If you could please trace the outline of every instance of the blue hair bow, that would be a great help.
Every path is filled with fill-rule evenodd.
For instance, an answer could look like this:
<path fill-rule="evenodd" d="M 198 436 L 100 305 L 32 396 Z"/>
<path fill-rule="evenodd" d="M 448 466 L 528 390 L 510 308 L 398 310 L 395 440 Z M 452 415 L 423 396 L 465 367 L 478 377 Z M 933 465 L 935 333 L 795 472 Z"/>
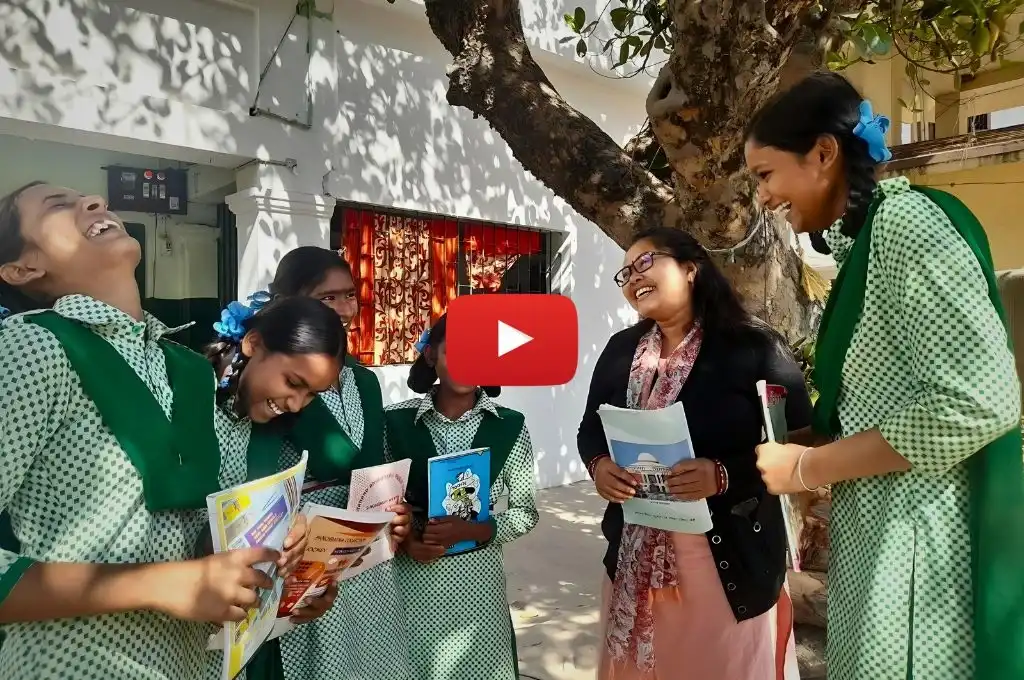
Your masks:
<path fill-rule="evenodd" d="M 419 354 L 423 353 L 427 347 L 430 335 L 430 329 L 426 328 L 423 332 L 421 336 L 414 346 L 416 350 Z"/>
<path fill-rule="evenodd" d="M 219 337 L 236 342 L 240 342 L 246 333 L 244 323 L 270 302 L 272 295 L 266 291 L 259 291 L 247 297 L 248 305 L 238 301 L 231 302 L 221 313 L 220 321 L 214 323 L 213 327 Z"/>
<path fill-rule="evenodd" d="M 876 163 L 888 162 L 892 157 L 892 153 L 888 148 L 885 140 L 885 136 L 890 126 L 890 119 L 883 115 L 874 115 L 870 102 L 864 99 L 859 106 L 860 119 L 853 131 L 854 135 L 862 139 L 867 143 L 869 154 Z"/>

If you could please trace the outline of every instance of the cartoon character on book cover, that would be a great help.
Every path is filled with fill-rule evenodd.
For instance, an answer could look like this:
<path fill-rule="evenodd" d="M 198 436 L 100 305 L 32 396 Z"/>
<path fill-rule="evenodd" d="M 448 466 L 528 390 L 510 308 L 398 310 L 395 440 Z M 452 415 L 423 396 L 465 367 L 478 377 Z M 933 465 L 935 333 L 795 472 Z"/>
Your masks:
<path fill-rule="evenodd" d="M 476 521 L 479 516 L 482 505 L 479 495 L 481 481 L 479 476 L 471 469 L 467 469 L 463 472 L 460 472 L 454 483 L 446 482 L 446 495 L 442 502 L 442 507 L 449 516 L 455 516 L 467 521 Z"/>

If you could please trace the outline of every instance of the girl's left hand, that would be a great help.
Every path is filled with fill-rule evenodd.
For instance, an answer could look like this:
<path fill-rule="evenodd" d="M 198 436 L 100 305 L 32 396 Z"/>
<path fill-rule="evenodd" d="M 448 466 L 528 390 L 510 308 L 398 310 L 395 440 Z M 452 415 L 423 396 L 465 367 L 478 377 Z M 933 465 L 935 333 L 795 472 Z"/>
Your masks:
<path fill-rule="evenodd" d="M 800 457 L 807 447 L 797 444 L 766 443 L 756 447 L 757 461 L 757 466 L 761 473 L 762 478 L 769 492 L 775 495 L 797 493 L 805 491 L 797 476 L 797 465 Z"/>
<path fill-rule="evenodd" d="M 484 532 L 490 533 L 490 525 L 485 523 L 470 522 L 458 517 L 451 516 L 429 520 L 423 534 L 423 542 L 431 543 L 449 548 L 458 543 L 465 541 L 471 541 L 482 543 L 490 539 L 483 536 Z"/>
<path fill-rule="evenodd" d="M 277 563 L 280 577 L 287 578 L 292 574 L 303 556 L 306 547 L 308 536 L 308 524 L 304 514 L 300 513 L 296 515 L 291 529 L 284 542 L 282 554 Z"/>
<path fill-rule="evenodd" d="M 695 501 L 705 499 L 716 494 L 718 490 L 717 470 L 714 461 L 706 458 L 697 458 L 682 461 L 673 466 L 666 476 L 666 480 L 669 492 L 679 500 L 688 501 Z"/>
<path fill-rule="evenodd" d="M 330 585 L 324 593 L 320 596 L 311 600 L 307 605 L 300 609 L 295 611 L 290 618 L 291 622 L 295 624 L 304 624 L 317 618 L 328 612 L 335 601 L 338 594 L 338 584 L 335 582 Z"/>
<path fill-rule="evenodd" d="M 393 546 L 397 546 L 405 541 L 410 534 L 412 520 L 411 507 L 408 503 L 402 502 L 386 508 L 386 511 L 394 512 L 395 516 L 390 525 L 390 532 Z"/>

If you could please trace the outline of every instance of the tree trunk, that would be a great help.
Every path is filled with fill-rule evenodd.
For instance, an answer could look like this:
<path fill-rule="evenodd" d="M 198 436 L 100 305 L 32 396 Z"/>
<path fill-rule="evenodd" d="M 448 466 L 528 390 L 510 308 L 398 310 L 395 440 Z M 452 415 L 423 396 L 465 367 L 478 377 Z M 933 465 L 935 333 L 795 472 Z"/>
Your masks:
<path fill-rule="evenodd" d="M 518 0 L 424 0 L 431 29 L 455 59 L 449 71 L 448 101 L 483 117 L 505 140 L 516 159 L 545 185 L 624 248 L 638 230 L 656 224 L 686 229 L 711 251 L 750 309 L 792 340 L 809 337 L 816 310 L 805 283 L 809 271 L 790 245 L 790 230 L 755 207 L 753 181 L 744 170 L 745 127 L 751 115 L 781 86 L 787 86 L 820 64 L 816 48 L 826 29 L 822 20 L 808 25 L 803 16 L 815 0 L 668 0 L 666 11 L 673 24 L 674 47 L 646 102 L 650 123 L 624 149 L 561 97 L 531 55 L 522 27 Z M 817 511 L 804 535 L 809 563 L 816 571 L 827 571 L 827 498 L 805 498 Z M 801 600 L 803 616 L 820 624 L 819 579 L 806 582 L 814 592 Z"/>
<path fill-rule="evenodd" d="M 812 0 L 760 1 L 694 0 L 669 2 L 678 37 L 673 55 L 647 101 L 653 130 L 673 172 L 673 184 L 664 183 L 633 158 L 641 149 L 624 150 L 593 122 L 571 107 L 557 92 L 531 54 L 523 32 L 518 0 L 426 0 L 426 13 L 433 32 L 455 59 L 449 70 L 448 101 L 483 117 L 502 136 L 519 162 L 539 180 L 624 248 L 637 230 L 658 224 L 686 229 L 713 252 L 739 245 L 734 251 L 716 253 L 721 264 L 750 309 L 792 339 L 809 335 L 813 309 L 803 285 L 803 264 L 790 246 L 788 230 L 763 216 L 753 207 L 753 183 L 743 170 L 744 121 L 776 88 L 800 26 L 797 16 Z"/>

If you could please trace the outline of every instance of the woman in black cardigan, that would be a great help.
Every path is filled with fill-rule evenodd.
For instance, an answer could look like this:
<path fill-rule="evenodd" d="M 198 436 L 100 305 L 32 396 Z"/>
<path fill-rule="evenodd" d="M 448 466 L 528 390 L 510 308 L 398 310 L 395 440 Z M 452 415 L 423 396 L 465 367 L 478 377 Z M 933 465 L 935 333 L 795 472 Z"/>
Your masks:
<path fill-rule="evenodd" d="M 794 430 L 810 424 L 811 407 L 801 372 L 781 338 L 745 312 L 730 285 L 695 239 L 677 229 L 655 228 L 637 236 L 614 280 L 644 321 L 612 336 L 598 360 L 578 436 L 578 450 L 601 496 L 610 502 L 601 525 L 609 544 L 604 560 L 608 576 L 604 601 L 605 639 L 598 678 L 621 680 L 774 680 L 776 667 L 768 614 L 779 598 L 785 576 L 786 539 L 779 499 L 767 493 L 756 465 L 755 447 L 763 440 L 761 409 L 755 385 L 759 379 L 787 388 L 787 425 Z M 603 404 L 634 408 L 658 408 L 682 401 L 697 459 L 676 464 L 667 478 L 670 493 L 682 500 L 707 499 L 714 526 L 706 535 L 689 535 L 624 524 L 621 503 L 635 495 L 635 478 L 609 458 L 606 438 L 596 409 Z"/>

